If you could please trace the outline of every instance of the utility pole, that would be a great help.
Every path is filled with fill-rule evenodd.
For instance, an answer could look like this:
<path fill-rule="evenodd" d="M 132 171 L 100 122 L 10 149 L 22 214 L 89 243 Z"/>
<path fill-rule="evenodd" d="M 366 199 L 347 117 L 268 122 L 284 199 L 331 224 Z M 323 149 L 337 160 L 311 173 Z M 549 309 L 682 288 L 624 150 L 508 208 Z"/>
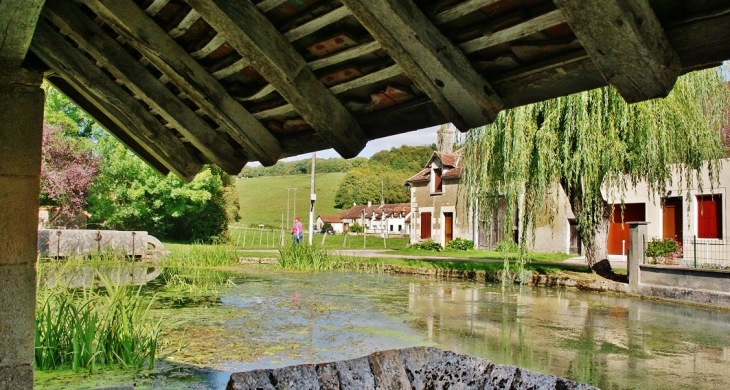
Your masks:
<path fill-rule="evenodd" d="M 289 211 L 290 199 L 289 191 L 293 190 L 295 191 L 295 195 L 294 202 L 295 200 L 294 207 L 294 213 L 296 216 L 296 192 L 297 188 L 293 187 L 288 187 L 287 189 L 286 187 L 287 193 L 287 217 L 286 221 L 287 227 L 290 227 Z"/>
<path fill-rule="evenodd" d="M 312 246 L 313 236 L 313 228 L 314 208 L 316 199 L 315 186 L 315 170 L 316 156 L 316 152 L 312 152 L 311 169 L 310 197 L 309 225 L 309 233 L 308 242 L 309 246 Z"/>

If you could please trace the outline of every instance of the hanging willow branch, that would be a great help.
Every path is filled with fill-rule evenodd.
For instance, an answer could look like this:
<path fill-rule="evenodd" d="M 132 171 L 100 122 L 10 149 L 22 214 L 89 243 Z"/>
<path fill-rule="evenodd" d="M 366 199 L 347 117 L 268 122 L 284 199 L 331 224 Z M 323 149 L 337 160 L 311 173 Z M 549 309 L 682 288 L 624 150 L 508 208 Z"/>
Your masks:
<path fill-rule="evenodd" d="M 668 98 L 627 105 L 613 88 L 602 88 L 517 108 L 501 113 L 492 125 L 470 131 L 466 136 L 464 152 L 464 172 L 462 178 L 470 209 L 478 210 L 488 230 L 503 203 L 505 216 L 514 216 L 520 204 L 520 265 L 524 264 L 528 242 L 534 242 L 537 217 L 544 219 L 546 201 L 552 197 L 556 202 L 562 187 L 578 223 L 578 232 L 585 248 L 589 267 L 606 256 L 606 241 L 611 208 L 607 200 L 623 199 L 626 189 L 645 181 L 652 200 L 672 183 L 673 169 L 680 178 L 679 188 L 699 188 L 708 183 L 713 189 L 718 180 L 719 159 L 726 156 L 719 132 L 726 124 L 730 98 L 730 90 L 716 69 L 690 73 L 680 78 Z M 504 223 L 504 236 L 511 234 L 512 223 Z M 700 174 L 704 168 L 711 181 L 704 184 Z"/>

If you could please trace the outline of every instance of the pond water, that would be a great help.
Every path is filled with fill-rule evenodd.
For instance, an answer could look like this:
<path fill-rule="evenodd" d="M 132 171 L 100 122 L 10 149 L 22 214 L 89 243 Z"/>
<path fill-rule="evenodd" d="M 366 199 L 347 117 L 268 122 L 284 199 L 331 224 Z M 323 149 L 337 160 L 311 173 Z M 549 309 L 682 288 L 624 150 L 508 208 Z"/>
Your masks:
<path fill-rule="evenodd" d="M 617 295 L 557 289 L 494 285 L 474 282 L 381 274 L 330 272 L 324 273 L 293 273 L 266 266 L 250 266 L 226 273 L 214 273 L 212 278 L 226 283 L 216 288 L 218 295 L 189 300 L 178 300 L 162 295 L 155 315 L 162 315 L 164 327 L 156 370 L 145 371 L 131 378 L 110 373 L 99 373 L 73 379 L 60 373 L 37 373 L 35 387 L 90 387 L 113 384 L 134 384 L 139 388 L 179 388 L 224 389 L 231 372 L 296 364 L 355 358 L 377 350 L 423 345 L 433 346 L 568 378 L 607 389 L 720 389 L 730 382 L 730 312 L 623 297 Z"/>

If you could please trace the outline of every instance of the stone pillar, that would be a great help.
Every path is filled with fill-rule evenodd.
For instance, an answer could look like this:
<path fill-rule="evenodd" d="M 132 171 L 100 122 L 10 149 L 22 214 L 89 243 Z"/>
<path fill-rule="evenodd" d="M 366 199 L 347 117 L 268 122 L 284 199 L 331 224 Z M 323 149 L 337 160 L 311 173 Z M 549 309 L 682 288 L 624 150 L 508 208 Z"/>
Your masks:
<path fill-rule="evenodd" d="M 32 389 L 33 383 L 34 338 L 37 234 L 42 127 L 44 103 L 44 92 L 40 87 L 42 75 L 19 68 L 0 68 L 0 309 L 0 381 L 0 389 Z"/>
<path fill-rule="evenodd" d="M 647 222 L 629 222 L 629 233 L 630 245 L 627 260 L 627 269 L 629 281 L 629 292 L 636 294 L 638 293 L 640 281 L 640 270 L 639 265 L 643 262 L 645 249 L 644 247 L 644 243 L 647 233 Z"/>

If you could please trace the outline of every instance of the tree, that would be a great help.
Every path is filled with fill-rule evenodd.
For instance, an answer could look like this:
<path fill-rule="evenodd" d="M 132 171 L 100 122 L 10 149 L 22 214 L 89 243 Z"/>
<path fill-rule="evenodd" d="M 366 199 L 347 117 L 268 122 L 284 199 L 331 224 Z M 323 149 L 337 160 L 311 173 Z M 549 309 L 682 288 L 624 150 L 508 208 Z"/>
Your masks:
<path fill-rule="evenodd" d="M 60 127 L 44 123 L 42 143 L 41 178 L 40 182 L 41 192 L 40 205 L 58 206 L 58 210 L 50 215 L 49 225 L 59 218 L 70 219 L 84 209 L 89 190 L 98 174 L 100 159 L 94 155 L 90 147 L 83 139 L 64 136 L 64 130 Z"/>
<path fill-rule="evenodd" d="M 730 92 L 716 69 L 687 74 L 680 78 L 667 98 L 627 105 L 613 88 L 602 88 L 513 109 L 500 114 L 493 124 L 470 132 L 467 136 L 464 157 L 465 172 L 462 178 L 470 207 L 478 206 L 488 214 L 496 213 L 501 199 L 506 201 L 508 215 L 514 215 L 522 195 L 522 212 L 520 246 L 523 260 L 530 235 L 534 238 L 535 220 L 543 212 L 545 199 L 557 183 L 567 196 L 578 224 L 578 232 L 584 246 L 589 267 L 607 257 L 606 243 L 611 213 L 607 199 L 622 199 L 627 188 L 643 181 L 647 182 L 650 197 L 663 192 L 672 179 L 673 169 L 678 172 L 685 189 L 703 185 L 699 170 L 708 169 L 711 185 L 717 182 L 719 159 L 725 155 L 719 132 L 725 123 L 727 111 L 730 106 Z"/>

